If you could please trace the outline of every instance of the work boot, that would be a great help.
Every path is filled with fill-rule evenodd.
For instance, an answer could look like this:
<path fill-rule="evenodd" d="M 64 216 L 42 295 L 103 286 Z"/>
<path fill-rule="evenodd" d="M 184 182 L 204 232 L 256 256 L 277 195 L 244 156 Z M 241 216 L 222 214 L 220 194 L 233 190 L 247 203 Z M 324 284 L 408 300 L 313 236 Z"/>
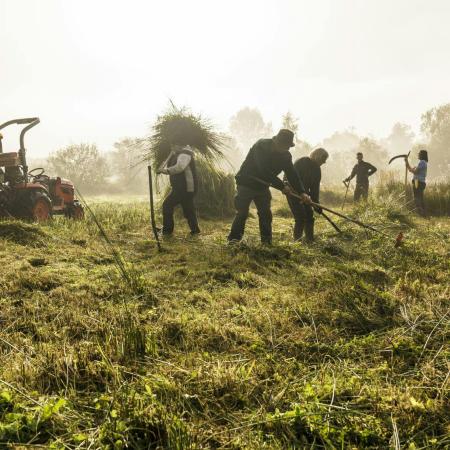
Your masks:
<path fill-rule="evenodd" d="M 314 241 L 314 222 L 309 222 L 305 223 L 305 242 L 310 243 Z"/>
<path fill-rule="evenodd" d="M 298 222 L 296 221 L 294 225 L 293 233 L 294 241 L 300 241 L 302 237 L 304 229 L 304 223 L 302 222 Z"/>

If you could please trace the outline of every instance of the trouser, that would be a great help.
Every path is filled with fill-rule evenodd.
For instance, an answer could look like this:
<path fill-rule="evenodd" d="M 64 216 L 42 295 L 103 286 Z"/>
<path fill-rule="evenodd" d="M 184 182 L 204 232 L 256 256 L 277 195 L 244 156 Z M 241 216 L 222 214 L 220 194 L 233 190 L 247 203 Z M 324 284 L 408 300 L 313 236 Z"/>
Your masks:
<path fill-rule="evenodd" d="M 417 180 L 413 180 L 413 190 L 414 200 L 417 211 L 421 216 L 425 216 L 424 191 L 426 187 L 426 183 Z"/>
<path fill-rule="evenodd" d="M 307 240 L 313 240 L 314 228 L 314 217 L 313 208 L 309 205 L 302 204 L 298 199 L 289 196 L 287 197 L 290 208 L 295 220 L 294 229 L 294 240 L 298 241 L 302 237 L 304 230 Z"/>
<path fill-rule="evenodd" d="M 198 224 L 194 202 L 194 193 L 190 192 L 180 192 L 172 190 L 164 201 L 162 206 L 163 214 L 163 234 L 172 234 L 174 229 L 174 220 L 173 218 L 174 210 L 177 205 L 181 205 L 183 212 L 192 233 L 199 233 L 200 231 Z"/>
<path fill-rule="evenodd" d="M 242 185 L 238 185 L 234 203 L 237 212 L 228 237 L 228 240 L 241 240 L 244 234 L 246 221 L 248 217 L 250 204 L 253 200 L 257 209 L 259 220 L 259 227 L 261 239 L 261 242 L 270 244 L 272 240 L 272 223 L 271 200 L 271 194 L 269 189 L 257 190 Z"/>
<path fill-rule="evenodd" d="M 368 196 L 369 187 L 369 183 L 357 183 L 355 188 L 354 195 L 354 201 L 359 201 L 361 197 L 365 200 L 367 200 Z"/>

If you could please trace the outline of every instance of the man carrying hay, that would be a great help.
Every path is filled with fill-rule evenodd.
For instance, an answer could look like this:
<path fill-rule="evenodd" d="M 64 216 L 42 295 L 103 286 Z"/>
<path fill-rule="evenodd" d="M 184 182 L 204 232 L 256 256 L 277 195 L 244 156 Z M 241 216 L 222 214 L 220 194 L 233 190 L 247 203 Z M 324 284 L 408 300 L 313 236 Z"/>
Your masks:
<path fill-rule="evenodd" d="M 156 172 L 168 175 L 170 179 L 171 191 L 164 201 L 162 206 L 163 214 L 163 222 L 162 235 L 167 236 L 172 235 L 174 228 L 174 221 L 173 216 L 175 207 L 180 204 L 190 229 L 191 235 L 195 235 L 200 233 L 194 202 L 194 197 L 197 190 L 197 179 L 196 168 L 193 149 L 188 145 L 181 145 L 177 143 L 171 146 L 172 151 L 164 166 Z"/>
<path fill-rule="evenodd" d="M 282 191 L 287 196 L 294 189 L 302 198 L 304 203 L 310 204 L 312 199 L 305 193 L 305 189 L 301 180 L 294 168 L 291 155 L 289 149 L 294 146 L 294 132 L 282 128 L 277 135 L 270 139 L 260 139 L 252 147 L 236 176 L 237 192 L 235 199 L 235 207 L 237 212 L 228 237 L 229 242 L 240 241 L 243 236 L 251 202 L 255 203 L 259 218 L 259 226 L 261 242 L 270 245 L 272 241 L 272 227 L 271 194 L 267 183 Z M 290 185 L 286 186 L 278 176 L 283 170 Z"/>

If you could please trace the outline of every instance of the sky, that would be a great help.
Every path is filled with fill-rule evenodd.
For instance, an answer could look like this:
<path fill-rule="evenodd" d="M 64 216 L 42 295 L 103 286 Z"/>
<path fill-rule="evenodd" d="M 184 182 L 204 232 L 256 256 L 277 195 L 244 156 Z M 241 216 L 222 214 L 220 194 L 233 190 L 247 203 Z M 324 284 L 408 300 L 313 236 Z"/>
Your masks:
<path fill-rule="evenodd" d="M 244 106 L 258 108 L 275 129 L 280 126 L 282 115 L 289 110 L 300 120 L 299 136 L 314 145 L 337 130 L 355 127 L 358 133 L 386 137 L 395 122 L 407 123 L 419 134 L 421 113 L 450 101 L 450 0 L 164 0 L 0 0 L 0 122 L 27 116 L 40 116 L 41 124 L 28 133 L 27 146 L 32 157 L 44 156 L 67 145 L 80 142 L 95 143 L 106 152 L 121 138 L 146 135 L 154 118 L 167 107 L 169 99 L 209 118 L 223 131 L 227 131 L 230 117 Z M 4 132 L 6 151 L 17 150 L 15 129 Z"/>

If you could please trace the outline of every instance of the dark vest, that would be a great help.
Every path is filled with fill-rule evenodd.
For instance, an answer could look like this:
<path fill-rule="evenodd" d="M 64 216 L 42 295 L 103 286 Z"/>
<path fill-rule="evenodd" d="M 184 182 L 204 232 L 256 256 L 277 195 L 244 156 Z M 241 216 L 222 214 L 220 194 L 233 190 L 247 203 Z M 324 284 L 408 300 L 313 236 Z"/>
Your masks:
<path fill-rule="evenodd" d="M 178 155 L 181 154 L 186 154 L 191 156 L 190 162 L 188 166 L 192 173 L 194 185 L 194 193 L 198 192 L 197 191 L 198 183 L 197 177 L 196 166 L 193 152 L 189 150 L 184 150 L 184 149 L 179 152 L 173 154 L 167 164 L 168 169 L 173 166 L 177 163 Z M 178 174 L 170 175 L 170 183 L 173 190 L 182 193 L 186 193 L 187 191 L 186 170 Z"/>

